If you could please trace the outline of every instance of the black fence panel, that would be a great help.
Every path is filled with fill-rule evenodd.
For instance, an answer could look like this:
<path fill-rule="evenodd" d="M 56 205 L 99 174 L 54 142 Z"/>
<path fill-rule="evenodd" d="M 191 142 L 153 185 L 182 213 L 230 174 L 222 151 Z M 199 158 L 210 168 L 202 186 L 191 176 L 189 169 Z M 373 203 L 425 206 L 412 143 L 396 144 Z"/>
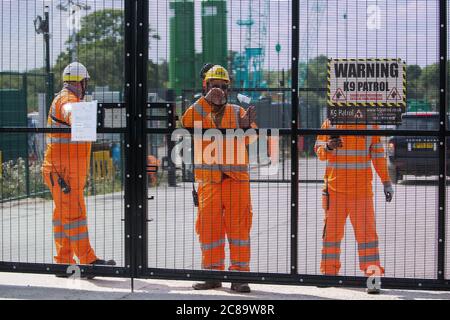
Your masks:
<path fill-rule="evenodd" d="M 38 1 L 2 1 L 0 10 L 1 20 L 0 105 L 1 112 L 0 131 L 1 186 L 0 191 L 1 220 L 0 269 L 6 271 L 52 273 L 73 273 L 77 276 L 92 275 L 129 276 L 130 250 L 125 241 L 127 225 L 126 206 L 130 188 L 125 185 L 130 155 L 125 151 L 130 138 L 125 116 L 128 107 L 124 102 L 124 61 L 126 5 L 123 1 Z M 75 103 L 83 100 L 98 102 L 96 111 L 91 112 L 91 118 L 98 120 L 96 141 L 87 143 L 71 141 L 69 126 L 62 122 L 73 120 L 64 112 L 64 102 Z M 84 94 L 74 82 L 64 89 L 63 82 L 76 80 L 63 77 L 66 65 L 76 61 L 85 65 L 91 78 Z M 72 76 L 84 75 L 80 66 L 70 70 Z M 115 265 L 103 265 L 95 259 L 115 260 Z"/>
<path fill-rule="evenodd" d="M 447 192 L 448 82 L 448 0 L 418 1 L 233 0 L 183 1 L 170 0 L 38 1 L 3 1 L 0 5 L 0 161 L 0 272 L 65 273 L 80 270 L 81 275 L 306 285 L 324 285 L 366 287 L 379 275 L 384 288 L 449 289 Z M 71 135 L 74 110 L 63 106 L 81 101 L 96 101 L 97 136 L 94 142 L 76 142 Z M 83 62 L 90 74 L 89 85 L 84 95 L 77 68 L 75 82 L 64 70 L 70 62 Z M 200 74 L 206 62 L 216 66 Z M 94 259 L 114 260 L 105 264 Z"/>

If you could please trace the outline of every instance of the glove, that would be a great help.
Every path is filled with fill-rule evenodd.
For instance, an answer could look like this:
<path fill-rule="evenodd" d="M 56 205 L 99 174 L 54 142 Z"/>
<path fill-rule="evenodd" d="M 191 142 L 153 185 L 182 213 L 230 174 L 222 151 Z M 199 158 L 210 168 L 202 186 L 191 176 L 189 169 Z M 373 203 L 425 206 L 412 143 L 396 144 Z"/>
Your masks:
<path fill-rule="evenodd" d="M 256 107 L 254 106 L 250 106 L 243 117 L 239 118 L 239 127 L 242 128 L 250 128 L 252 123 L 255 123 L 256 121 Z"/>
<path fill-rule="evenodd" d="M 224 105 L 226 102 L 225 93 L 219 88 L 212 88 L 207 94 L 205 97 L 206 100 L 211 104 L 218 106 Z"/>
<path fill-rule="evenodd" d="M 343 143 L 341 138 L 332 138 L 328 140 L 327 145 L 327 149 L 331 151 L 332 150 L 339 148 L 343 146 Z"/>
<path fill-rule="evenodd" d="M 391 182 L 385 182 L 383 183 L 384 187 L 384 191 L 386 199 L 386 202 L 391 202 L 391 201 L 393 197 L 394 191 Z"/>

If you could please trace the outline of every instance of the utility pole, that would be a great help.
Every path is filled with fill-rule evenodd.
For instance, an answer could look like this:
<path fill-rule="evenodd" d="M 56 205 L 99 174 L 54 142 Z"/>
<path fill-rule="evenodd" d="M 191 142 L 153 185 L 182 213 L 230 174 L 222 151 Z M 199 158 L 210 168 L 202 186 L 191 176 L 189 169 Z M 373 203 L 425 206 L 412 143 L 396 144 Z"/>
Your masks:
<path fill-rule="evenodd" d="M 34 19 L 35 30 L 37 34 L 43 34 L 45 46 L 45 63 L 46 85 L 46 105 L 47 107 L 51 104 L 53 97 L 53 74 L 51 73 L 50 50 L 49 14 L 49 7 L 48 5 L 44 7 L 44 20 L 41 16 L 37 16 L 35 20 Z M 45 112 L 43 116 L 44 122 L 47 117 L 47 112 L 48 108 L 45 107 Z"/>

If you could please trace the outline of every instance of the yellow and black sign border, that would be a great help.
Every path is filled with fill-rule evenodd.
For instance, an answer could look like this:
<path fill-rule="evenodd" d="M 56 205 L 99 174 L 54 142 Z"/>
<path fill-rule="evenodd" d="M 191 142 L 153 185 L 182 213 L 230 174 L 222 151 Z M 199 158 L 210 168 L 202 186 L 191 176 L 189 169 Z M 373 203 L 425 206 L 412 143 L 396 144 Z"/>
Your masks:
<path fill-rule="evenodd" d="M 406 65 L 401 58 L 396 59 L 390 58 L 361 58 L 357 59 L 347 58 L 338 59 L 328 58 L 327 75 L 327 105 L 330 107 L 402 107 L 406 108 L 406 85 L 407 81 L 406 76 Z M 393 103 L 373 103 L 365 102 L 361 103 L 341 102 L 332 102 L 331 95 L 331 66 L 332 62 L 363 62 L 396 62 L 403 63 L 403 97 L 402 101 L 397 102 Z"/>

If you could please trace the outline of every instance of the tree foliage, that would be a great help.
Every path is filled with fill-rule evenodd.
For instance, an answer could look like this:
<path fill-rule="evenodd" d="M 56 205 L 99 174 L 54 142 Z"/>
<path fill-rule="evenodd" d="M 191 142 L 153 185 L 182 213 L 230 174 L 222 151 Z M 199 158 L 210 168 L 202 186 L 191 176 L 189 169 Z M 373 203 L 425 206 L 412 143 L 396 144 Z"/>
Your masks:
<path fill-rule="evenodd" d="M 70 37 L 66 43 L 67 47 L 66 51 L 60 54 L 53 69 L 56 77 L 55 86 L 61 86 L 61 75 L 65 66 L 71 62 L 71 53 L 70 49 L 74 41 L 76 42 L 78 61 L 86 65 L 91 76 L 91 80 L 90 85 L 91 89 L 97 86 L 109 86 L 110 90 L 117 91 L 123 91 L 124 85 L 124 63 L 125 59 L 124 42 L 124 16 L 122 10 L 114 9 L 103 9 L 89 14 L 81 19 L 81 28 L 75 37 Z M 163 87 L 167 85 L 168 77 L 167 64 L 164 60 L 159 64 L 150 60 L 148 66 L 149 82 L 149 86 L 156 87 Z M 150 45 L 155 41 L 160 39 L 153 29 L 150 29 Z"/>

